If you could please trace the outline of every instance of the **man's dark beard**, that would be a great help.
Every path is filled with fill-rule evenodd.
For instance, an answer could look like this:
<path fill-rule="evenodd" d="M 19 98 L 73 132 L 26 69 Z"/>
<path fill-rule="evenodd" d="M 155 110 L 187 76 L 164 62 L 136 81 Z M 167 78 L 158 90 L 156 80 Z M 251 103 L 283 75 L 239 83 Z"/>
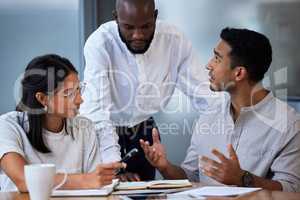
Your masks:
<path fill-rule="evenodd" d="M 121 38 L 122 42 L 124 42 L 130 52 L 134 54 L 144 54 L 149 48 L 151 44 L 154 37 L 155 30 L 149 40 L 145 41 L 146 43 L 145 47 L 144 48 L 140 50 L 136 50 L 132 48 L 131 47 L 129 43 L 122 34 L 122 31 L 121 33 L 120 29 L 118 25 L 118 30 L 120 38 Z"/>

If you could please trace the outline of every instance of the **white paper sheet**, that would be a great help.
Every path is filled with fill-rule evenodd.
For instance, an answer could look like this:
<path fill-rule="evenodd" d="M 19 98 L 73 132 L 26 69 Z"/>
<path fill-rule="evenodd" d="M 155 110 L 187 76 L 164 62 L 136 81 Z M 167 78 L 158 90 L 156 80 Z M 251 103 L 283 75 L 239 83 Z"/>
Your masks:
<path fill-rule="evenodd" d="M 118 180 L 113 180 L 113 183 L 109 185 L 103 187 L 99 189 L 85 190 L 57 190 L 53 191 L 51 196 L 54 197 L 65 197 L 63 196 L 72 197 L 76 197 L 93 196 L 107 196 L 111 194 L 116 186 L 120 183 L 119 182 Z"/>
<path fill-rule="evenodd" d="M 187 195 L 192 196 L 198 198 L 198 197 L 213 196 L 223 196 L 221 197 L 230 196 L 236 196 L 245 194 L 261 190 L 261 188 L 251 188 L 237 187 L 233 187 L 225 186 L 227 187 L 219 186 L 211 186 L 207 187 L 204 187 L 196 189 L 186 191 L 174 194 L 171 195 Z"/>

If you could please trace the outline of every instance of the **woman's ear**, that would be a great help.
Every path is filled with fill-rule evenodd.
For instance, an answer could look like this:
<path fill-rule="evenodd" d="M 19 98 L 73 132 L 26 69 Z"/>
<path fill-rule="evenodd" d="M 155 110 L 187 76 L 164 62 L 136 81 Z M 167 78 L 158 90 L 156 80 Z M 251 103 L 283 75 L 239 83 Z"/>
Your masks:
<path fill-rule="evenodd" d="M 35 97 L 39 103 L 43 105 L 45 107 L 49 106 L 48 105 L 48 96 L 45 94 L 41 92 L 37 92 L 35 95 Z"/>

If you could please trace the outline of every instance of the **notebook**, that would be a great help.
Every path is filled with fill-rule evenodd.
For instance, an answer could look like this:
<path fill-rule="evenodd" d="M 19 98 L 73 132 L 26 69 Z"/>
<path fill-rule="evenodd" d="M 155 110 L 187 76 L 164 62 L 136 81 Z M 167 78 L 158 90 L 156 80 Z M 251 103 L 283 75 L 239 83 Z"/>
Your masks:
<path fill-rule="evenodd" d="M 113 183 L 109 185 L 103 187 L 99 189 L 95 189 L 79 190 L 57 190 L 53 191 L 51 196 L 54 197 L 83 197 L 102 196 L 108 196 L 114 191 L 115 187 L 119 184 L 119 180 L 115 179 L 117 180 L 113 180 Z"/>
<path fill-rule="evenodd" d="M 147 182 L 122 182 L 114 189 L 119 190 L 134 190 L 153 189 L 170 189 L 175 188 L 192 187 L 192 185 L 188 180 L 184 179 L 185 180 L 159 180 Z"/>

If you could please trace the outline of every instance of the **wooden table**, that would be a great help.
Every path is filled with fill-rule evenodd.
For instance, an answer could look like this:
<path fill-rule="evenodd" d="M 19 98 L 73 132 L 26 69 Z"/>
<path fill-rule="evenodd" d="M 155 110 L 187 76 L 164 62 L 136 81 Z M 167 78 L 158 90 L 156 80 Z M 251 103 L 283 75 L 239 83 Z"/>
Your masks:
<path fill-rule="evenodd" d="M 237 197 L 226 197 L 206 198 L 209 200 L 300 200 L 300 193 L 294 193 L 278 192 L 274 192 L 265 190 L 261 190 L 261 191 L 256 192 Z M 6 192 L 0 192 L 0 200 L 30 200 L 28 193 Z M 72 197 L 64 198 L 49 198 L 52 200 L 120 200 L 122 199 L 118 196 L 112 195 L 108 197 L 80 197 L 76 198 Z M 176 200 L 183 199 L 192 199 L 185 196 L 173 198 L 169 198 L 166 196 L 162 196 L 155 198 L 150 197 L 147 199 L 162 199 L 160 200 L 167 199 L 172 199 Z M 197 185 L 197 187 L 203 187 L 198 185 Z"/>

